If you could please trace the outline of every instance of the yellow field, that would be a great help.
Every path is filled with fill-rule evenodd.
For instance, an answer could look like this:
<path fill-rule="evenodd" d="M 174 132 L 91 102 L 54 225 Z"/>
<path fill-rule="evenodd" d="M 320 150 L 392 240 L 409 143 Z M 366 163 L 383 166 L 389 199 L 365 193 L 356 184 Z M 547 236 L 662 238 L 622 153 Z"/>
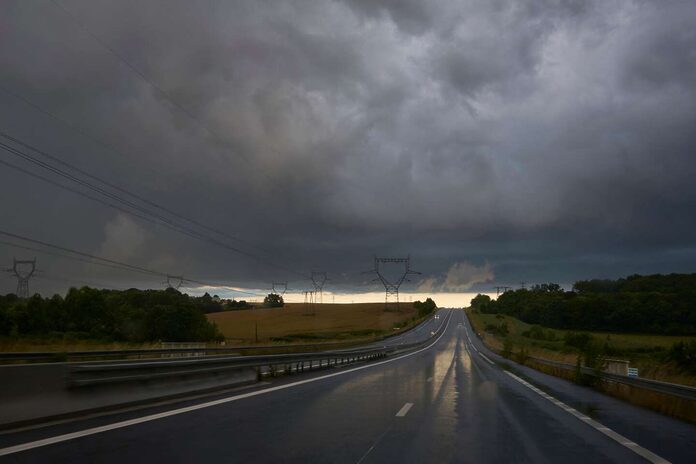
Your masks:
<path fill-rule="evenodd" d="M 286 303 L 283 308 L 261 308 L 208 314 L 209 320 L 215 323 L 224 336 L 231 341 L 250 343 L 255 342 L 256 327 L 258 327 L 258 341 L 278 341 L 282 342 L 315 340 L 316 341 L 352 338 L 367 338 L 393 332 L 395 327 L 402 328 L 413 323 L 418 311 L 409 303 L 401 303 L 399 311 L 384 311 L 384 303 L 328 304 L 316 304 L 310 313 L 302 303 Z"/>

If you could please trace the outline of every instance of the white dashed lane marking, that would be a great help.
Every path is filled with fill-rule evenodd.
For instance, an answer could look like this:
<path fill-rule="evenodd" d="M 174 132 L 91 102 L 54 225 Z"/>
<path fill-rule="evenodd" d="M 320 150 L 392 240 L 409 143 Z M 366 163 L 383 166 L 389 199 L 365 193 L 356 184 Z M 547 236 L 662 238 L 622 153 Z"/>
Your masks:
<path fill-rule="evenodd" d="M 396 417 L 404 417 L 409 411 L 412 408 L 413 404 L 414 403 L 405 403 L 403 407 L 397 412 Z"/>
<path fill-rule="evenodd" d="M 655 454 L 609 428 L 576 410 L 517 376 L 507 371 L 505 373 L 515 380 L 533 391 L 552 403 L 566 411 L 608 437 L 624 446 L 642 457 L 652 463 L 669 464 L 669 461 Z"/>

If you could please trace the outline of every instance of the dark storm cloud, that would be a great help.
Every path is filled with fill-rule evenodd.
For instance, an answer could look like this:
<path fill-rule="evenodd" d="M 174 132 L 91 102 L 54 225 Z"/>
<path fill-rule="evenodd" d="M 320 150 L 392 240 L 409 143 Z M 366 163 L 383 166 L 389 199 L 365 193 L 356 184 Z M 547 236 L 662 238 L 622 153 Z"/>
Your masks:
<path fill-rule="evenodd" d="M 421 285 L 449 291 L 496 281 L 561 280 L 636 272 L 693 271 L 696 146 L 696 5 L 687 1 L 566 1 L 560 0 L 437 2 L 406 1 L 278 2 L 89 2 L 61 1 L 98 39 L 49 1 L 4 2 L 0 14 L 0 86 L 23 96 L 78 128 L 73 130 L 0 91 L 0 119 L 2 130 L 192 218 L 246 240 L 230 243 L 297 270 L 323 269 L 338 277 L 333 281 L 359 284 L 373 254 L 412 254 L 414 266 L 425 273 Z M 139 220 L 1 167 L 3 227 L 20 233 L 169 272 L 251 285 L 296 276 Z M 38 256 L 47 273 L 127 284 L 137 277 Z M 29 253 L 3 247 L 3 261 Z M 3 290 L 11 289 L 12 280 L 4 279 Z M 1 160 L 19 162 L 2 152 Z"/>

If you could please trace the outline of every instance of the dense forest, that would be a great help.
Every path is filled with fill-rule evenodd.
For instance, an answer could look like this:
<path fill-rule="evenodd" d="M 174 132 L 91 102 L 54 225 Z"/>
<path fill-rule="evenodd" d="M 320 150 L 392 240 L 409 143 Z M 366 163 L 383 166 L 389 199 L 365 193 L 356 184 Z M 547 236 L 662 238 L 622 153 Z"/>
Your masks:
<path fill-rule="evenodd" d="M 558 284 L 544 284 L 525 289 L 507 291 L 494 300 L 485 295 L 479 295 L 472 300 L 472 307 L 484 313 L 498 313 L 513 316 L 525 322 L 554 328 L 578 330 L 646 333 L 674 335 L 678 334 L 691 335 L 696 334 L 696 274 L 634 275 L 616 280 L 588 280 L 576 282 L 571 291 L 564 291 Z"/>
<path fill-rule="evenodd" d="M 46 299 L 37 294 L 23 301 L 12 294 L 0 297 L 0 336 L 16 336 L 47 337 L 68 335 L 74 338 L 134 342 L 175 341 L 209 341 L 223 339 L 216 327 L 206 319 L 205 313 L 247 308 L 248 304 L 243 301 L 224 301 L 206 294 L 200 297 L 192 297 L 171 288 L 166 290 L 144 290 L 132 289 L 123 291 L 105 290 L 84 287 L 70 289 L 65 297 L 58 295 Z"/>

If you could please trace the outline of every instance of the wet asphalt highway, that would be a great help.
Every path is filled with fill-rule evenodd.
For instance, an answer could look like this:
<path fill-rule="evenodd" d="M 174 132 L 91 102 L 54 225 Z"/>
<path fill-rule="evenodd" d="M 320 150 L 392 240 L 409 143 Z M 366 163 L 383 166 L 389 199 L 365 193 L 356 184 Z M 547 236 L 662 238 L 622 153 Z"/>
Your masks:
<path fill-rule="evenodd" d="M 72 463 L 85 462 L 123 463 L 238 462 L 356 463 L 423 462 L 507 463 L 538 462 L 589 463 L 612 462 L 696 462 L 696 427 L 604 396 L 591 390 L 518 366 L 515 378 L 496 364 L 496 356 L 484 348 L 472 332 L 462 310 L 440 311 L 441 316 L 400 337 L 387 340 L 389 344 L 407 343 L 425 337 L 441 323 L 447 324 L 444 334 L 432 345 L 417 352 L 379 362 L 285 377 L 273 382 L 197 400 L 83 420 L 17 433 L 0 435 L 0 455 L 10 447 L 24 444 L 26 449 L 0 457 L 0 462 Z M 44 446 L 39 440 L 50 439 L 72 432 L 76 435 Z M 544 397 L 529 384 L 541 385 L 556 401 Z"/>

